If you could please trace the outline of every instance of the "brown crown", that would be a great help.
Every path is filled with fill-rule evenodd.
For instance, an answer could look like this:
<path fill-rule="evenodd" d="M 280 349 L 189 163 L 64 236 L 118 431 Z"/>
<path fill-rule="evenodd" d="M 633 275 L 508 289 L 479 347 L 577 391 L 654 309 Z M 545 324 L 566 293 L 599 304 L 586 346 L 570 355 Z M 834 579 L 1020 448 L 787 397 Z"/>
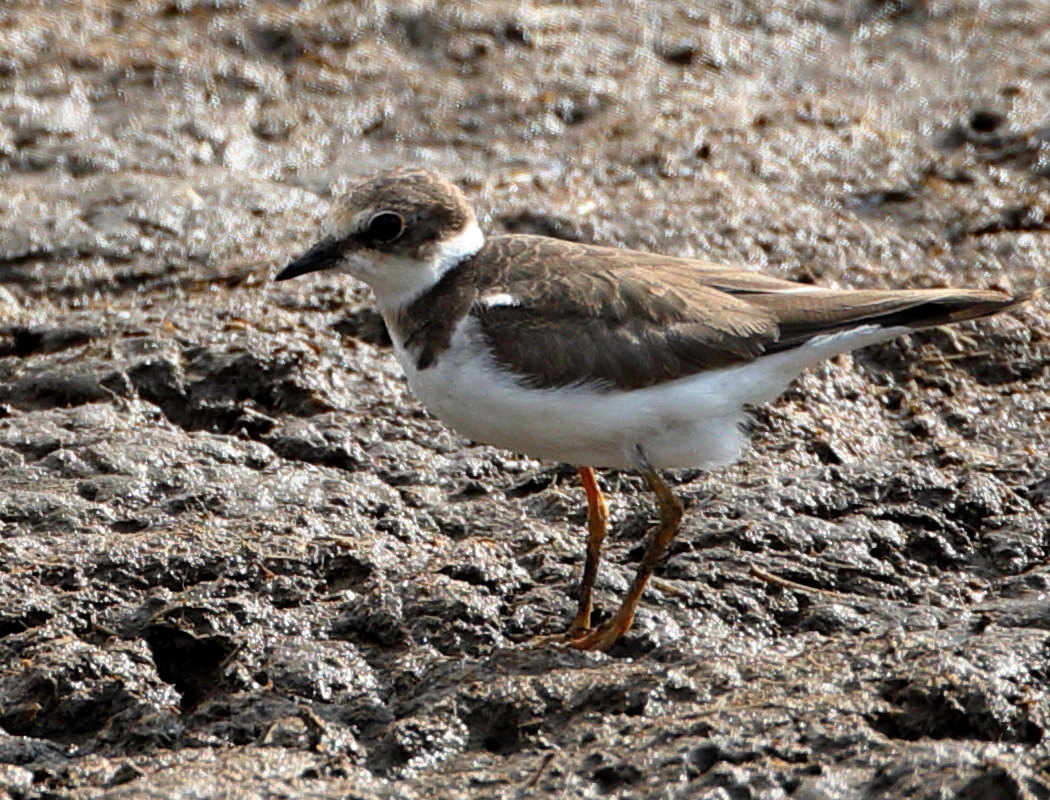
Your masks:
<path fill-rule="evenodd" d="M 393 254 L 423 255 L 420 251 L 460 232 L 475 219 L 473 210 L 460 189 L 442 176 L 425 169 L 408 169 L 382 173 L 356 184 L 334 203 L 329 220 L 329 230 L 336 239 L 354 238 L 360 234 L 359 225 L 376 214 L 390 212 L 398 214 L 404 222 L 404 233 L 392 242 L 379 245 L 375 248 Z"/>

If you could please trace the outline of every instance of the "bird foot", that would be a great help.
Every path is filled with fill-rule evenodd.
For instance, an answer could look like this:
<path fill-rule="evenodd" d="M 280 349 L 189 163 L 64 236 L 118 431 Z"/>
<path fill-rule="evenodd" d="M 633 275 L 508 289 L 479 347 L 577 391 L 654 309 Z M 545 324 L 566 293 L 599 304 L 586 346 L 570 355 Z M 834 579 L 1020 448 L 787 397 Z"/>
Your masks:
<path fill-rule="evenodd" d="M 581 650 L 603 652 L 607 650 L 631 627 L 632 617 L 622 618 L 617 614 L 597 628 L 582 632 L 579 636 L 568 641 L 570 647 Z"/>
<path fill-rule="evenodd" d="M 564 645 L 577 650 L 602 652 L 609 649 L 633 624 L 633 613 L 625 613 L 622 607 L 617 614 L 596 628 L 585 625 L 577 620 L 563 633 L 542 635 L 531 638 L 527 643 L 529 647 L 543 647 L 553 645 Z"/>
<path fill-rule="evenodd" d="M 593 628 L 580 626 L 574 623 L 566 630 L 560 633 L 538 635 L 527 641 L 528 646 L 533 647 L 543 647 L 553 645 L 570 645 L 576 640 L 592 632 Z"/>

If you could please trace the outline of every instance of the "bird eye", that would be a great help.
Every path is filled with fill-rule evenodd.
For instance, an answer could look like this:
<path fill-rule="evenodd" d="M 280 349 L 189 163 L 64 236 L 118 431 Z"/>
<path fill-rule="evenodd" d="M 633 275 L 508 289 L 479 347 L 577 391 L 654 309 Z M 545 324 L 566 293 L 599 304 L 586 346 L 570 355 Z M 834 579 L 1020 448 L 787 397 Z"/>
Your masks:
<path fill-rule="evenodd" d="M 370 240 L 377 243 L 389 243 L 401 236 L 404 230 L 404 220 L 399 214 L 392 212 L 380 212 L 371 218 L 366 231 L 366 237 Z"/>

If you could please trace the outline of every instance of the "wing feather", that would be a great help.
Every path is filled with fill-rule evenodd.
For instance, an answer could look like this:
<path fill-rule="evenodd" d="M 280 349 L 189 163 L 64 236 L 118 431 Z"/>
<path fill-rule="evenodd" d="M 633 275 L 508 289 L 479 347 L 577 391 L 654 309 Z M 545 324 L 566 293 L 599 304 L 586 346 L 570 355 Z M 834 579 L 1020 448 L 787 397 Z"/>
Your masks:
<path fill-rule="evenodd" d="M 541 240 L 527 243 L 535 248 L 519 254 L 518 268 L 508 268 L 492 291 L 515 298 L 515 303 L 489 306 L 478 302 L 473 310 L 496 360 L 531 386 L 542 388 L 591 383 L 624 389 L 635 389 L 756 358 L 777 336 L 777 323 L 769 311 L 697 280 L 696 269 L 660 269 L 664 262 L 654 256 L 652 263 L 637 263 L 626 251 L 576 246 L 570 252 Z M 515 263 L 504 255 L 500 263 Z M 537 272 L 537 262 L 546 266 Z"/>
<path fill-rule="evenodd" d="M 587 384 L 623 389 L 636 389 L 751 360 L 765 354 L 801 346 L 812 339 L 861 326 L 921 328 L 989 315 L 1028 299 L 990 290 L 944 289 L 920 290 L 832 290 L 695 260 L 563 242 L 535 236 L 506 236 L 492 238 L 471 266 L 472 311 L 496 361 L 529 386 L 543 388 Z M 484 303 L 485 293 L 511 302 Z"/>

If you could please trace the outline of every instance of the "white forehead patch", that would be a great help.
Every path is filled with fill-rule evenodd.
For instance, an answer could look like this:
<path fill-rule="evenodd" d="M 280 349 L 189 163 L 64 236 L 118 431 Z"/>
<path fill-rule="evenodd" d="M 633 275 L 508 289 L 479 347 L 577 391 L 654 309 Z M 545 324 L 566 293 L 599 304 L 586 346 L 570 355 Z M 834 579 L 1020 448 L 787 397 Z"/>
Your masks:
<path fill-rule="evenodd" d="M 375 212 L 371 210 L 359 212 L 347 220 L 339 211 L 338 207 L 334 207 L 322 223 L 322 231 L 324 235 L 340 239 L 352 233 L 363 230 Z"/>

